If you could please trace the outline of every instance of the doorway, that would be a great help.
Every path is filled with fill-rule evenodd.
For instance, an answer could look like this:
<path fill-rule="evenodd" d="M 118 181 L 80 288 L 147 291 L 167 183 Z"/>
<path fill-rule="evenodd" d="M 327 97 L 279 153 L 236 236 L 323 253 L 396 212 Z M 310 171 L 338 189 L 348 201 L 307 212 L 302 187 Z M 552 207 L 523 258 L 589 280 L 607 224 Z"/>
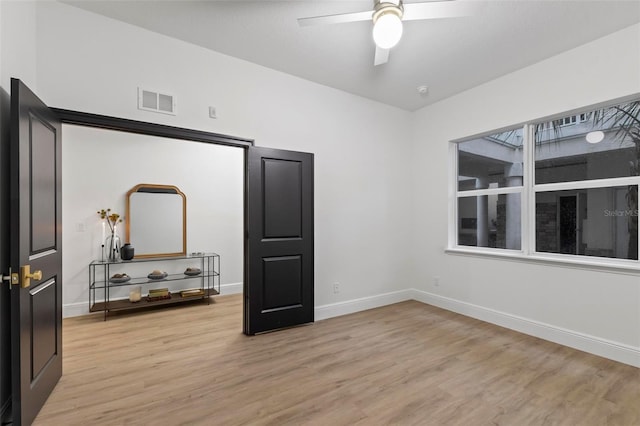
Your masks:
<path fill-rule="evenodd" d="M 101 258 L 102 221 L 96 211 L 108 208 L 122 216 L 125 222 L 118 225 L 118 235 L 125 243 L 125 225 L 129 219 L 125 215 L 126 192 L 138 184 L 174 185 L 186 195 L 186 231 L 187 253 L 201 252 L 206 253 L 215 252 L 223 258 L 221 281 L 222 294 L 241 293 L 243 280 L 244 182 L 244 148 L 207 143 L 187 143 L 183 140 L 83 126 L 63 124 L 62 135 L 63 192 L 62 209 L 63 274 L 65 278 L 63 293 L 63 313 L 65 317 L 87 314 L 89 296 L 87 278 L 87 264 Z M 129 288 L 114 288 L 112 298 L 127 298 Z M 184 283 L 170 283 L 166 286 L 172 289 L 171 284 L 184 287 Z M 150 271 L 138 271 L 138 275 L 145 275 Z"/>
<path fill-rule="evenodd" d="M 243 277 L 244 309 L 243 333 L 249 335 L 314 321 L 314 232 L 313 195 L 314 189 L 313 168 L 314 156 L 310 153 L 255 147 L 252 140 L 188 129 L 53 108 L 62 123 L 121 132 L 128 136 L 132 134 L 172 139 L 182 142 L 203 142 L 220 146 L 242 148 L 244 161 L 244 177 L 243 246 L 244 250 Z M 175 159 L 171 157 L 163 167 L 174 166 Z M 183 161 L 180 165 L 189 171 L 193 168 Z M 158 148 L 154 144 L 150 149 L 156 154 Z M 197 183 L 207 188 L 211 186 L 206 183 Z M 97 167 L 101 177 L 103 168 Z M 153 161 L 145 157 L 142 161 Z"/>

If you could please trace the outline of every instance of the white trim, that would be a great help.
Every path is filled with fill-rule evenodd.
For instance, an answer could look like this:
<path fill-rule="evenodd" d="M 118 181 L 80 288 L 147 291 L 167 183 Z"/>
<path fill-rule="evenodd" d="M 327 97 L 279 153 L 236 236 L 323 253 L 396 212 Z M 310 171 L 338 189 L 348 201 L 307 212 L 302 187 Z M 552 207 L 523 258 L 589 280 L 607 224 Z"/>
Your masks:
<path fill-rule="evenodd" d="M 534 192 L 548 192 L 570 190 L 606 188 L 634 185 L 640 184 L 640 177 L 636 176 L 624 177 L 600 179 L 575 181 L 541 184 L 533 185 Z"/>
<path fill-rule="evenodd" d="M 234 283 L 222 284 L 220 287 L 220 295 L 223 295 L 238 294 L 243 292 L 243 282 L 237 282 L 239 283 Z"/>
<path fill-rule="evenodd" d="M 315 321 L 327 319 L 393 304 L 409 300 L 414 300 L 519 332 L 603 357 L 640 368 L 640 348 L 604 339 L 511 314 L 431 293 L 421 290 L 411 288 L 403 290 L 386 293 L 319 306 L 315 306 Z M 82 302 L 63 305 L 63 318 L 88 314 L 88 303 Z M 233 294 L 242 292 L 242 283 L 221 285 L 221 294 Z"/>
<path fill-rule="evenodd" d="M 51 249 L 46 251 L 32 255 L 28 257 L 29 261 L 31 261 L 47 256 L 57 253 L 57 250 L 55 249 Z"/>
<path fill-rule="evenodd" d="M 523 131 L 524 136 L 523 163 L 523 204 L 521 212 L 521 248 L 524 255 L 530 255 L 535 249 L 535 195 L 532 189 L 532 185 L 534 181 L 535 167 L 535 163 L 534 154 L 532 149 L 534 137 L 534 125 L 526 124 Z"/>
<path fill-rule="evenodd" d="M 344 301 L 315 307 L 315 321 L 317 321 L 371 309 L 388 305 L 405 301 L 412 299 L 412 289 L 398 291 L 392 292 Z"/>
<path fill-rule="evenodd" d="M 86 315 L 90 314 L 89 309 L 89 302 L 76 302 L 78 303 L 63 304 L 62 311 L 63 318 L 67 318 L 79 316 Z"/>
<path fill-rule="evenodd" d="M 583 269 L 600 272 L 604 271 L 621 274 L 637 276 L 640 272 L 640 265 L 636 260 L 616 259 L 602 258 L 579 255 L 558 254 L 550 253 L 536 253 L 531 255 L 527 255 L 518 251 L 499 249 L 485 249 L 473 247 L 460 246 L 444 250 L 446 254 L 475 256 L 480 257 L 502 259 L 506 259 L 523 262 L 545 264 L 550 266 L 573 267 L 577 269 Z"/>
<path fill-rule="evenodd" d="M 449 213 L 448 217 L 454 219 L 448 221 L 448 248 L 458 244 L 458 231 L 457 229 L 459 220 L 458 217 L 458 200 L 456 194 L 457 194 L 458 178 L 458 144 L 450 143 L 449 149 L 450 178 L 448 184 L 448 199 L 449 203 L 448 207 Z"/>
<path fill-rule="evenodd" d="M 444 253 L 452 252 L 469 254 L 473 254 L 477 253 L 486 256 L 511 257 L 516 257 L 520 258 L 525 256 L 523 250 L 505 249 L 499 248 L 485 247 L 469 246 L 459 245 L 461 246 L 456 246 L 446 249 Z"/>
<path fill-rule="evenodd" d="M 457 191 L 457 197 L 460 198 L 476 196 L 491 195 L 498 195 L 512 193 L 522 193 L 523 189 L 523 186 L 516 186 L 512 187 L 502 187 L 481 189 L 467 190 Z"/>
<path fill-rule="evenodd" d="M 640 368 L 640 348 L 604 339 L 540 322 L 503 312 L 415 289 L 412 289 L 412 298 L 423 303 L 435 306 L 464 315 L 556 343 Z"/>
<path fill-rule="evenodd" d="M 48 288 L 57 282 L 56 281 L 55 279 L 50 279 L 50 280 L 43 284 L 41 284 L 29 290 L 29 294 L 30 296 L 34 296 L 38 294 L 40 292 Z"/>
<path fill-rule="evenodd" d="M 588 267 L 593 266 L 595 270 L 600 270 L 604 268 L 640 272 L 640 265 L 637 260 L 629 259 L 623 259 L 599 257 L 592 256 L 554 253 L 536 252 L 530 257 L 534 260 L 540 262 L 551 262 L 573 264 Z"/>

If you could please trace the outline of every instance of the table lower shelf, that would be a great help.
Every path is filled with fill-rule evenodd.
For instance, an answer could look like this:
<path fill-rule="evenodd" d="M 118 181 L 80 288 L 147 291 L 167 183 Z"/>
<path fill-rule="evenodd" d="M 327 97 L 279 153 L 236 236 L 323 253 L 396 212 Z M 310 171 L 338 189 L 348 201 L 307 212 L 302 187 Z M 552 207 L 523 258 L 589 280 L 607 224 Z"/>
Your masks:
<path fill-rule="evenodd" d="M 159 300 L 149 301 L 147 297 L 142 297 L 139 302 L 131 302 L 128 298 L 122 299 L 110 300 L 108 303 L 104 302 L 97 302 L 90 307 L 90 312 L 115 311 L 144 308 L 154 306 L 175 304 L 198 300 L 205 300 L 212 296 L 217 295 L 220 293 L 214 289 L 204 289 L 204 294 L 202 295 L 187 297 L 182 297 L 180 292 L 171 292 L 171 298 Z"/>

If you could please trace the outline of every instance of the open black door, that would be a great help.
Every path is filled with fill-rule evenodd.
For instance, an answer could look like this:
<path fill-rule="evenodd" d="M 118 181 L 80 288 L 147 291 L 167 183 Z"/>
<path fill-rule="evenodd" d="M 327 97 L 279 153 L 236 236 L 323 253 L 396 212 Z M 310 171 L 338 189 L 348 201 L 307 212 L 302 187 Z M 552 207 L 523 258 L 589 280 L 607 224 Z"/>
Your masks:
<path fill-rule="evenodd" d="M 249 147 L 247 155 L 248 192 L 246 205 L 247 237 L 245 260 L 244 303 L 244 333 L 249 335 L 314 321 L 314 246 L 313 205 L 313 154 L 254 147 Z"/>
<path fill-rule="evenodd" d="M 14 426 L 31 424 L 62 374 L 62 321 L 61 182 L 61 122 L 20 80 L 11 79 L 10 207 L 10 262 L 13 273 L 19 273 L 11 280 L 12 409 Z"/>

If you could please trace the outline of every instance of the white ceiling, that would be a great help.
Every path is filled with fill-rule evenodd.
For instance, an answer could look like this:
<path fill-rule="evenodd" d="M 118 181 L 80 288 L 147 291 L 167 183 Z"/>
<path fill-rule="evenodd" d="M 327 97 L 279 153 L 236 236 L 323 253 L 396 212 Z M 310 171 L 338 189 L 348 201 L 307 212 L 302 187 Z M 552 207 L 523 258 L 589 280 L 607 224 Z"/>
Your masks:
<path fill-rule="evenodd" d="M 84 9 L 296 76 L 411 111 L 631 25 L 640 22 L 640 0 L 625 1 L 617 0 L 510 0 L 467 0 L 478 4 L 475 14 L 469 17 L 405 22 L 403 39 L 391 51 L 389 63 L 377 67 L 373 65 L 374 49 L 370 21 L 299 28 L 296 18 L 371 10 L 374 0 L 360 0 L 216 1 L 169 0 L 155 1 L 133 0 L 71 0 L 64 2 Z M 428 95 L 421 95 L 416 91 L 419 85 L 429 85 Z"/>

